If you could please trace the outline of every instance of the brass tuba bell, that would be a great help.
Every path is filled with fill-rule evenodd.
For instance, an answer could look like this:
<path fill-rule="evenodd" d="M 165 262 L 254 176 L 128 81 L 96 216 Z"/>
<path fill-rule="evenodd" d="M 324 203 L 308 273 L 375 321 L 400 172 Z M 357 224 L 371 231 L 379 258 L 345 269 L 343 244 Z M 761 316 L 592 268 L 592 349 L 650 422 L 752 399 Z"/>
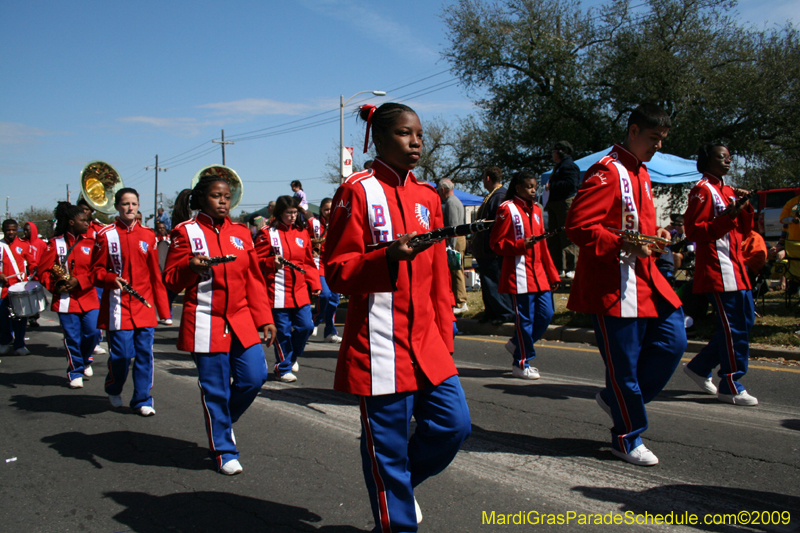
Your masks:
<path fill-rule="evenodd" d="M 236 208 L 241 201 L 243 196 L 243 183 L 236 171 L 229 167 L 222 165 L 210 165 L 201 169 L 197 172 L 192 180 L 190 187 L 193 189 L 202 177 L 209 175 L 218 175 L 228 182 L 231 192 L 231 204 L 229 210 L 230 213 Z"/>
<path fill-rule="evenodd" d="M 112 214 L 116 212 L 114 204 L 114 198 L 117 191 L 125 186 L 118 172 L 108 163 L 101 161 L 92 161 L 85 166 L 80 176 L 81 195 L 93 209 L 101 213 L 108 214 Z"/>

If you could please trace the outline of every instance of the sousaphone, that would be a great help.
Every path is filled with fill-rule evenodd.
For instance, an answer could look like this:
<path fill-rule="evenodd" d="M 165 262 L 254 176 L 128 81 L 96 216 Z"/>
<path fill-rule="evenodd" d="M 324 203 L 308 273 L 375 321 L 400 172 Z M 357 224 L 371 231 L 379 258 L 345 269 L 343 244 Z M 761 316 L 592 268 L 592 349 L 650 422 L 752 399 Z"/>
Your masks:
<path fill-rule="evenodd" d="M 117 191 L 124 187 L 123 181 L 117 171 L 108 163 L 101 161 L 92 161 L 85 166 L 81 173 L 80 181 L 81 195 L 94 210 L 107 215 L 116 213 L 114 198 Z"/>
<path fill-rule="evenodd" d="M 235 170 L 223 165 L 209 165 L 199 170 L 195 175 L 191 183 L 192 190 L 202 177 L 209 175 L 216 175 L 221 177 L 228 182 L 231 192 L 231 204 L 229 208 L 229 212 L 233 211 L 241 201 L 243 196 L 243 182 Z"/>

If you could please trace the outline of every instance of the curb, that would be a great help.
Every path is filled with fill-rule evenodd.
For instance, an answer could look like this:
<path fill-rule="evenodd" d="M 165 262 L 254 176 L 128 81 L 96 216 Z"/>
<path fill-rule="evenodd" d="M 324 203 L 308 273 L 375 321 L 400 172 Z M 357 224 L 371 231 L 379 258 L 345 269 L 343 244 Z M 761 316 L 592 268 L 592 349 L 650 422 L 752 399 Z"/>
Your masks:
<path fill-rule="evenodd" d="M 580 328 L 555 325 L 550 325 L 543 336 L 543 340 L 588 344 L 596 347 L 596 338 L 593 330 L 588 328 Z M 480 323 L 475 319 L 466 319 L 458 318 L 457 327 L 462 334 L 481 335 L 492 335 L 502 337 L 510 337 L 514 335 L 515 325 L 511 323 L 507 323 L 497 326 L 487 323 Z M 800 350 L 794 350 L 750 345 L 750 358 L 762 357 L 769 358 L 783 358 L 787 360 L 800 360 Z M 696 353 L 706 346 L 708 341 L 689 340 L 686 353 Z"/>

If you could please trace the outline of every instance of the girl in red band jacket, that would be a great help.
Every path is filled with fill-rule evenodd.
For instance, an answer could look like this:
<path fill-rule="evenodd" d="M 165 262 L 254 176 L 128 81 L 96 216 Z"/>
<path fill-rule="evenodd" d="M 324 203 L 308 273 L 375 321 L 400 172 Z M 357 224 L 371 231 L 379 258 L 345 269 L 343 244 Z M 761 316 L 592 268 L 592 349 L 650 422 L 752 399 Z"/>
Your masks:
<path fill-rule="evenodd" d="M 535 356 L 534 344 L 539 341 L 546 331 L 554 315 L 554 307 L 551 289 L 557 288 L 560 281 L 557 270 L 552 260 L 545 239 L 535 244 L 532 239 L 544 233 L 542 211 L 535 202 L 536 180 L 532 173 L 520 172 L 513 177 L 509 185 L 506 200 L 498 208 L 490 240 L 493 251 L 503 257 L 503 261 L 499 289 L 500 293 L 510 293 L 514 302 L 516 318 L 515 334 L 506 347 L 513 352 L 512 376 L 524 379 L 539 379 L 538 369 L 529 365 Z"/>
<path fill-rule="evenodd" d="M 189 195 L 181 195 L 174 211 L 201 210 L 195 217 L 176 226 L 172 233 L 164 274 L 167 287 L 177 293 L 186 290 L 177 349 L 191 352 L 197 368 L 210 454 L 220 472 L 228 476 L 242 472 L 232 426 L 252 403 L 269 374 L 259 336 L 260 329 L 268 347 L 276 337 L 272 314 L 266 295 L 266 288 L 250 232 L 245 225 L 231 222 L 228 216 L 231 195 L 228 181 L 214 173 L 201 177 Z M 233 261 L 210 267 L 205 259 L 229 255 L 237 257 Z"/>
<path fill-rule="evenodd" d="M 92 354 L 96 344 L 96 328 L 99 304 L 96 291 L 93 285 L 92 255 L 95 247 L 95 240 L 84 237 L 90 224 L 83 208 L 61 201 L 55 210 L 56 220 L 55 236 L 51 238 L 39 264 L 39 273 L 42 284 L 53 294 L 51 309 L 57 313 L 63 330 L 68 362 L 67 374 L 71 388 L 82 388 L 83 378 L 92 376 L 91 367 Z M 56 264 L 65 269 L 72 278 L 65 282 L 54 275 L 53 268 Z"/>
<path fill-rule="evenodd" d="M 313 320 L 310 308 L 309 287 L 313 295 L 319 295 L 321 290 L 319 272 L 313 257 L 309 234 L 298 218 L 297 198 L 282 196 L 276 200 L 273 224 L 262 228 L 256 242 L 260 265 L 266 281 L 268 295 L 277 331 L 275 374 L 281 381 L 292 382 L 297 379 L 294 373 L 299 369 L 298 358 L 302 356 L 304 348 L 313 329 Z M 304 273 L 288 266 L 285 260 L 306 271 Z"/>
<path fill-rule="evenodd" d="M 103 293 L 98 323 L 99 328 L 109 330 L 127 330 L 145 327 L 154 327 L 158 324 L 156 310 L 161 318 L 170 317 L 170 311 L 165 288 L 161 278 L 154 232 L 142 226 L 135 220 L 129 225 L 118 219 L 115 224 L 103 227 L 98 233 L 93 265 L 96 285 L 103 289 Z M 118 287 L 116 281 L 118 277 L 124 278 L 153 307 L 148 307 L 137 298 Z"/>

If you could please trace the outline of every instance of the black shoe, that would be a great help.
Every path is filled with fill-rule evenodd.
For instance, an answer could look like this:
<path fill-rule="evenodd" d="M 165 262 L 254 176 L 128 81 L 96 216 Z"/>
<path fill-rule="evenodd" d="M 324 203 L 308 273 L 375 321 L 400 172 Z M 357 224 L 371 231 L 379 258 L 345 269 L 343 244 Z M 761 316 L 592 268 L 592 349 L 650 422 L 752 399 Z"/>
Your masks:
<path fill-rule="evenodd" d="M 479 323 L 484 324 L 488 323 L 492 320 L 489 316 L 485 315 L 478 320 Z"/>
<path fill-rule="evenodd" d="M 39 327 L 40 325 L 36 319 L 30 319 L 28 323 L 28 327 L 35 328 Z"/>

